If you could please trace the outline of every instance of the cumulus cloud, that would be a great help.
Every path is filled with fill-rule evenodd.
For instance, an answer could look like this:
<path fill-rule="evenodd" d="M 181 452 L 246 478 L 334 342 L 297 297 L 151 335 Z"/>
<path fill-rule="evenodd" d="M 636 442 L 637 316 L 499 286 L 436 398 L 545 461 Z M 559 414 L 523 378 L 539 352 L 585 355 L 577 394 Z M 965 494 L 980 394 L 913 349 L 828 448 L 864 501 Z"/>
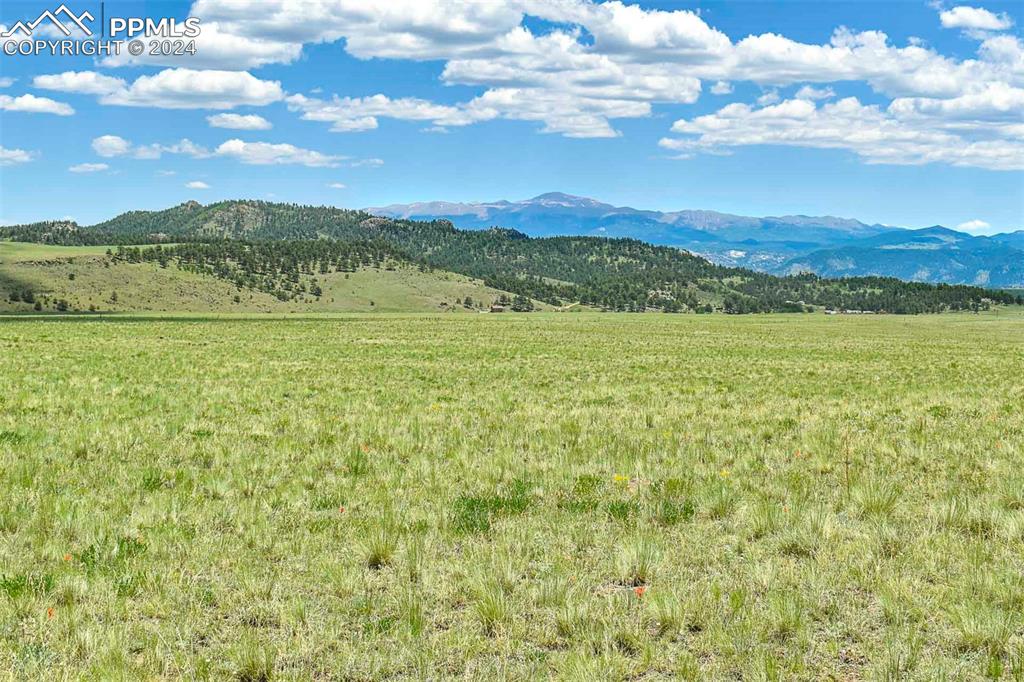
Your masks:
<path fill-rule="evenodd" d="M 123 138 L 115 135 L 104 135 L 93 139 L 91 145 L 93 149 L 99 156 L 106 157 L 112 157 L 126 154 L 131 148 L 131 143 Z"/>
<path fill-rule="evenodd" d="M 831 87 L 817 88 L 807 85 L 800 88 L 795 95 L 797 99 L 820 100 L 835 98 L 835 92 Z"/>
<path fill-rule="evenodd" d="M 982 232 L 988 230 L 991 226 L 988 222 L 978 219 L 974 219 L 959 224 L 956 229 L 972 232 Z"/>
<path fill-rule="evenodd" d="M 283 99 L 284 93 L 279 82 L 262 80 L 244 71 L 202 70 L 187 68 L 174 68 L 161 71 L 152 75 L 141 76 L 129 84 L 123 79 L 109 76 L 93 71 L 69 71 L 57 74 L 40 75 L 33 79 L 33 85 L 39 88 L 72 93 L 97 95 L 102 104 L 178 109 L 229 109 L 239 106 L 261 106 Z"/>
<path fill-rule="evenodd" d="M 995 126 L 1002 121 L 1017 123 L 1024 123 L 1024 88 L 1013 87 L 1000 83 L 992 83 L 981 87 L 977 90 L 957 97 L 944 99 L 932 98 L 896 98 L 889 105 L 890 110 L 904 117 L 931 117 L 948 121 L 963 120 L 985 120 Z"/>
<path fill-rule="evenodd" d="M 382 94 L 357 98 L 335 96 L 329 101 L 298 95 L 289 96 L 286 101 L 290 110 L 303 112 L 301 119 L 331 123 L 331 132 L 356 132 L 378 128 L 378 117 L 417 121 L 430 121 L 438 125 L 454 126 L 465 125 L 482 119 L 480 113 L 469 112 L 465 107 L 441 105 L 417 98 L 406 98 L 392 99 Z"/>
<path fill-rule="evenodd" d="M 333 43 L 359 59 L 377 58 L 442 61 L 442 83 L 482 88 L 478 98 L 446 105 L 415 98 L 384 96 L 323 99 L 289 98 L 289 106 L 307 119 L 322 121 L 339 133 L 376 129 L 382 118 L 427 122 L 425 129 L 449 128 L 499 118 L 537 122 L 537 130 L 573 137 L 614 137 L 616 120 L 650 116 L 657 105 L 695 103 L 704 88 L 724 96 L 735 82 L 751 82 L 767 93 L 799 84 L 799 101 L 831 100 L 828 85 L 843 82 L 862 82 L 877 95 L 916 112 L 915 130 L 948 134 L 945 140 L 983 143 L 1012 133 L 1004 113 L 994 122 L 982 114 L 970 121 L 953 112 L 1002 88 L 1024 88 L 1024 51 L 1017 36 L 995 33 L 1013 25 L 1009 16 L 962 5 L 939 13 L 942 25 L 970 32 L 980 40 L 976 55 L 966 58 L 947 56 L 915 39 L 896 45 L 882 31 L 838 27 L 825 43 L 802 42 L 777 33 L 754 34 L 734 41 L 695 11 L 649 9 L 619 1 L 539 0 L 396 0 L 370 4 L 339 0 L 300 3 L 289 0 L 196 0 L 190 13 L 204 19 L 195 57 L 125 57 L 105 59 L 104 66 L 137 62 L 181 67 L 144 77 L 100 97 L 105 103 L 176 108 L 223 108 L 265 104 L 285 97 L 278 84 L 253 77 L 244 70 L 268 64 L 294 62 L 307 45 Z M 548 23 L 543 31 L 523 19 L 528 16 Z M 955 117 L 962 134 L 951 132 L 949 117 Z M 980 159 L 981 147 L 965 158 Z M 767 96 L 761 107 L 778 104 Z M 886 116 L 912 116 L 896 110 Z"/>
<path fill-rule="evenodd" d="M 338 165 L 342 157 L 323 154 L 319 152 L 301 148 L 285 143 L 274 144 L 263 142 L 248 142 L 238 139 L 231 139 L 221 144 L 215 151 L 216 155 L 234 158 L 245 164 L 260 165 L 295 164 L 313 167 L 334 167 Z"/>
<path fill-rule="evenodd" d="M 185 187 L 189 189 L 205 190 L 210 188 L 210 185 L 202 181 L 192 181 L 185 183 Z"/>
<path fill-rule="evenodd" d="M 334 182 L 327 185 L 329 188 L 336 189 L 346 189 L 347 186 L 345 184 L 338 182 Z"/>
<path fill-rule="evenodd" d="M 227 113 L 207 116 L 207 121 L 211 127 L 232 129 L 251 130 L 266 130 L 272 128 L 272 124 L 263 117 L 256 115 L 243 115 Z"/>
<path fill-rule="evenodd" d="M 874 105 L 864 105 L 858 99 L 851 97 L 819 106 L 808 100 L 794 99 L 760 108 L 738 103 L 731 104 L 712 114 L 676 121 L 671 130 L 682 137 L 664 137 L 658 144 L 687 157 L 699 152 L 714 153 L 734 147 L 756 145 L 779 145 L 810 148 L 850 150 L 872 164 L 917 165 L 936 162 L 959 166 L 973 166 L 995 170 L 1024 170 L 1024 143 L 1019 139 L 1012 140 L 970 137 L 908 119 Z"/>
<path fill-rule="evenodd" d="M 205 148 L 192 142 L 186 138 L 170 145 L 164 145 L 156 143 L 141 145 L 135 145 L 128 140 L 116 135 L 103 135 L 92 140 L 92 148 L 99 156 L 106 157 L 129 156 L 139 159 L 159 159 L 164 153 L 189 155 L 194 158 L 204 158 L 210 156 L 210 152 Z"/>
<path fill-rule="evenodd" d="M 274 63 L 285 64 L 293 62 L 301 56 L 302 43 L 276 37 L 248 36 L 225 30 L 220 22 L 207 20 L 206 15 L 196 14 L 194 9 L 191 15 L 203 17 L 201 34 L 194 39 L 196 49 L 195 54 L 173 55 L 149 54 L 148 49 L 136 57 L 124 49 L 120 54 L 107 57 L 100 63 L 105 67 L 115 67 L 144 65 L 159 66 L 185 66 L 198 69 L 246 70 Z"/>
<path fill-rule="evenodd" d="M 92 147 L 97 154 L 104 157 L 130 157 L 138 159 L 158 159 L 164 154 L 178 154 L 200 159 L 215 157 L 233 158 L 243 163 L 257 165 L 295 164 L 313 167 L 337 167 L 345 157 L 329 155 L 284 143 L 248 142 L 238 139 L 227 140 L 212 151 L 187 139 L 182 139 L 172 144 L 151 143 L 138 145 L 117 135 L 103 135 L 92 140 Z M 378 165 L 384 163 L 378 159 L 368 159 L 354 162 L 349 165 Z M 171 175 L 174 171 L 158 171 L 163 175 Z"/>
<path fill-rule="evenodd" d="M 983 8 L 967 6 L 957 6 L 951 9 L 942 11 L 940 15 L 941 25 L 945 28 L 952 28 L 971 29 L 987 31 L 1000 31 L 1008 29 L 1013 26 L 1013 21 L 1005 12 L 997 14 Z"/>
<path fill-rule="evenodd" d="M 73 173 L 87 173 L 100 172 L 108 169 L 110 167 L 105 163 L 80 163 L 82 164 L 73 165 L 68 168 L 69 171 Z"/>
<path fill-rule="evenodd" d="M 0 95 L 0 109 L 10 111 L 32 113 L 47 113 L 62 116 L 70 116 L 76 112 L 70 105 L 43 97 L 39 97 L 29 94 L 25 94 L 17 97 L 13 97 L 5 95 Z"/>
<path fill-rule="evenodd" d="M 61 73 L 36 76 L 33 80 L 33 86 L 37 88 L 80 94 L 107 95 L 124 89 L 126 85 L 123 79 L 108 76 L 92 71 L 77 72 L 73 71 L 68 71 Z"/>
<path fill-rule="evenodd" d="M 17 78 L 7 77 L 0 77 L 0 88 L 4 88 L 9 87 L 15 83 Z"/>
<path fill-rule="evenodd" d="M 167 145 L 163 145 L 155 143 L 147 145 L 140 145 L 134 148 L 134 157 L 140 159 L 159 159 L 165 153 L 186 155 L 195 158 L 205 158 L 210 156 L 210 152 L 206 148 L 196 144 L 186 138 L 184 138 L 173 144 Z"/>
<path fill-rule="evenodd" d="M 11 165 L 28 162 L 34 159 L 37 154 L 34 152 L 28 151 L 21 149 L 13 149 L 0 146 L 0 165 Z"/>
<path fill-rule="evenodd" d="M 230 109 L 240 105 L 261 106 L 282 99 L 284 95 L 279 82 L 261 80 L 244 71 L 201 70 L 178 68 L 164 70 L 151 76 L 141 76 L 127 88 L 108 94 L 101 99 L 102 103 L 129 106 L 148 106 L 173 109 Z"/>

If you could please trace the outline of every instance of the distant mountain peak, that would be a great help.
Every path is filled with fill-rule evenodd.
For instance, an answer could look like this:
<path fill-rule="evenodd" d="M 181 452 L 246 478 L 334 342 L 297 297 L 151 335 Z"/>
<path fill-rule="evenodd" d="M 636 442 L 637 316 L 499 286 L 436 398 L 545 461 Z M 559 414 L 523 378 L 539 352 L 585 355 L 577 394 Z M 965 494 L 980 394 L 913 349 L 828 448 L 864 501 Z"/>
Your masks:
<path fill-rule="evenodd" d="M 521 203 L 537 203 L 545 205 L 555 205 L 571 207 L 592 207 L 606 205 L 601 202 L 590 198 L 559 192 L 550 192 L 541 194 Z"/>
<path fill-rule="evenodd" d="M 555 191 L 516 201 L 458 203 L 438 201 L 367 209 L 370 213 L 392 217 L 451 220 L 454 226 L 464 229 L 510 228 L 532 237 L 577 235 L 635 239 L 689 251 L 722 265 L 748 267 L 765 272 L 812 270 L 840 276 L 859 274 L 895 275 L 908 279 L 924 279 L 948 282 L 979 282 L 979 271 L 991 269 L 988 282 L 1017 284 L 1019 267 L 1006 259 L 1020 258 L 1016 250 L 1024 247 L 1024 233 L 979 238 L 940 226 L 914 230 L 829 215 L 744 216 L 708 210 L 657 211 L 611 205 L 586 197 Z M 960 259 L 976 263 L 974 270 L 954 265 Z M 916 263 L 910 271 L 900 266 L 901 260 Z M 850 264 L 846 269 L 838 269 L 832 261 Z M 841 252 L 842 258 L 830 256 Z"/>
<path fill-rule="evenodd" d="M 594 201 L 588 198 L 577 195 L 573 195 L 566 193 L 554 191 L 552 192 L 543 193 L 532 198 L 530 201 L 542 201 L 546 200 L 565 201 Z"/>

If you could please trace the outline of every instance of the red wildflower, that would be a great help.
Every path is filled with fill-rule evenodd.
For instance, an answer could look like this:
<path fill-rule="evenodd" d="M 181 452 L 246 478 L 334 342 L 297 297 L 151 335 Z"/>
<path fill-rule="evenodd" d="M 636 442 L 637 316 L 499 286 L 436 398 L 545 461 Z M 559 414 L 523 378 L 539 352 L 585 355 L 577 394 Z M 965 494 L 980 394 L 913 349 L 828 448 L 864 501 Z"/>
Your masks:
<path fill-rule="evenodd" d="M 54 618 L 55 614 L 55 609 L 52 607 L 48 607 L 47 610 L 47 618 L 50 619 Z"/>
<path fill-rule="evenodd" d="M 647 590 L 647 587 L 643 585 L 634 588 L 634 592 L 637 598 L 642 598 Z"/>

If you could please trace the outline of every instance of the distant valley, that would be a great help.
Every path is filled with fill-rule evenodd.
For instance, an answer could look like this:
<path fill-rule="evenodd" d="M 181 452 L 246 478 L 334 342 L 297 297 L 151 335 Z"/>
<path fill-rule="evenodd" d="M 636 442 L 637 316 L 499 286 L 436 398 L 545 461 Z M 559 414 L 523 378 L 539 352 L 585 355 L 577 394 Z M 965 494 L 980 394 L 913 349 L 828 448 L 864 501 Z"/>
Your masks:
<path fill-rule="evenodd" d="M 554 192 L 525 200 L 466 203 L 435 201 L 366 208 L 367 213 L 393 218 L 421 220 L 448 220 L 461 229 L 484 229 L 495 226 L 519 230 L 531 236 L 580 235 L 638 239 L 659 245 L 679 247 L 722 265 L 743 267 L 774 274 L 809 272 L 831 277 L 868 276 L 892 276 L 907 280 L 937 283 L 960 283 L 994 287 L 1024 287 L 1024 230 L 984 238 L 938 226 L 913 230 L 836 217 L 798 215 L 751 217 L 701 210 L 665 212 L 613 206 L 593 199 Z"/>

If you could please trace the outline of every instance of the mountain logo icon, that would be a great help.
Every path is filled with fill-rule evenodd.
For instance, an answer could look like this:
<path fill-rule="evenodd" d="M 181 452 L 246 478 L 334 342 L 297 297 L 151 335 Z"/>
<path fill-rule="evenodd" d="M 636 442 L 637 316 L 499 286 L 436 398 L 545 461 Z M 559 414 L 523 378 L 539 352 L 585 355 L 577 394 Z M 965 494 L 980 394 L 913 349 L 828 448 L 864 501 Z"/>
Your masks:
<path fill-rule="evenodd" d="M 10 38 L 20 31 L 26 36 L 31 36 L 33 31 L 35 31 L 44 20 L 48 20 L 61 32 L 66 36 L 71 36 L 72 32 L 70 28 L 57 17 L 63 15 L 65 20 L 76 26 L 87 36 L 91 36 L 92 32 L 84 22 L 94 20 L 94 16 L 86 10 L 80 16 L 71 11 L 65 4 L 61 4 L 55 11 L 45 10 L 33 21 L 29 22 L 18 21 L 7 31 L 0 34 L 5 38 Z"/>

